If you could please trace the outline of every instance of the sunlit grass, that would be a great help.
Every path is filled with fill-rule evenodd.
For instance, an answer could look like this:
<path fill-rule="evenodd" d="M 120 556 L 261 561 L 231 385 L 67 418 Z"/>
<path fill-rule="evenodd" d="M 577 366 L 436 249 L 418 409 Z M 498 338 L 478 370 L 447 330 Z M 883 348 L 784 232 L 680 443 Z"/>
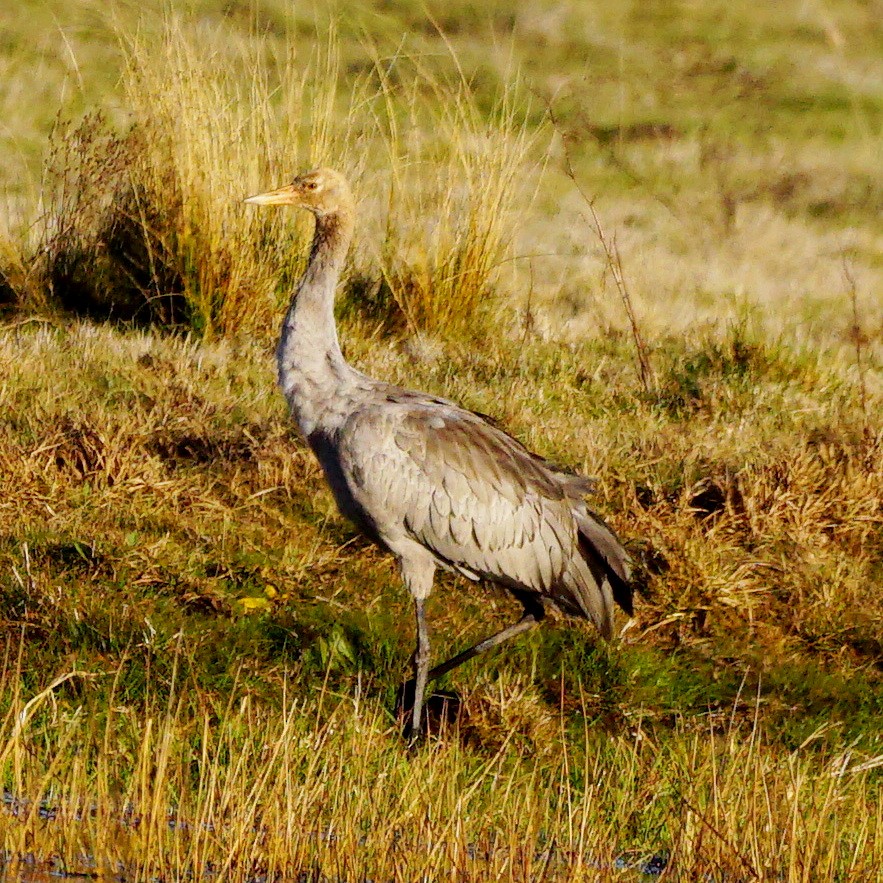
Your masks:
<path fill-rule="evenodd" d="M 670 342 L 654 354 L 659 388 L 648 396 L 630 364 L 627 340 L 573 350 L 530 338 L 481 352 L 451 344 L 436 360 L 408 359 L 395 340 L 350 339 L 353 361 L 372 373 L 447 393 L 504 415 L 510 428 L 543 453 L 601 478 L 598 506 L 631 544 L 646 573 L 635 621 L 621 644 L 605 650 L 577 623 L 550 623 L 522 642 L 461 670 L 446 686 L 461 696 L 460 718 L 436 741 L 409 752 L 393 713 L 395 691 L 408 670 L 411 613 L 391 560 L 358 543 L 338 516 L 311 455 L 293 435 L 273 385 L 270 347 L 119 332 L 83 323 L 62 330 L 31 323 L 5 328 L 0 349 L 5 394 L 0 415 L 1 606 L 7 647 L 0 693 L 0 776 L 12 802 L 0 817 L 2 847 L 13 864 L 29 854 L 82 869 L 85 854 L 110 871 L 122 862 L 138 880 L 223 870 L 229 880 L 276 873 L 415 879 L 463 873 L 474 879 L 596 879 L 620 859 L 639 868 L 655 857 L 687 876 L 710 873 L 803 880 L 869 878 L 880 859 L 879 598 L 869 592 L 879 560 L 880 441 L 865 438 L 857 393 L 815 360 L 754 343 L 738 330 L 727 341 Z M 436 654 L 464 646 L 513 614 L 503 595 L 443 580 L 429 602 Z M 822 412 L 786 406 L 823 393 Z"/>
<path fill-rule="evenodd" d="M 4 237 L 5 287 L 21 306 L 32 310 L 54 304 L 84 316 L 182 326 L 204 336 L 266 333 L 274 324 L 305 259 L 307 220 L 292 212 L 257 213 L 242 205 L 245 196 L 289 180 L 294 174 L 322 164 L 341 168 L 372 201 L 363 212 L 351 269 L 355 306 L 382 287 L 388 293 L 386 310 L 378 318 L 387 325 L 402 317 L 412 330 L 476 333 L 497 306 L 495 283 L 510 249 L 516 205 L 522 208 L 538 172 L 529 150 L 536 140 L 516 106 L 517 86 L 506 87 L 495 110 L 482 114 L 463 74 L 448 80 L 423 67 L 417 57 L 381 58 L 365 39 L 365 53 L 374 53 L 373 64 L 342 99 L 339 43 L 334 27 L 311 44 L 306 58 L 297 43 L 277 54 L 246 38 L 231 40 L 227 31 L 206 31 L 197 42 L 172 15 L 160 42 L 120 33 L 125 64 L 121 86 L 130 120 L 127 128 L 115 126 L 99 113 L 57 127 L 48 161 L 43 199 L 46 209 L 16 251 L 13 236 Z"/>
<path fill-rule="evenodd" d="M 819 753 L 808 743 L 792 753 L 769 747 L 757 725 L 676 726 L 663 742 L 635 716 L 630 731 L 609 734 L 590 727 L 574 730 L 565 718 L 553 714 L 539 744 L 517 751 L 519 690 L 501 687 L 475 702 L 499 735 L 498 748 L 482 751 L 464 739 L 469 717 L 419 748 L 407 748 L 394 721 L 370 694 L 301 696 L 291 682 L 283 682 L 281 708 L 269 709 L 235 686 L 225 703 L 203 693 L 197 682 L 172 680 L 165 703 L 134 707 L 116 692 L 123 669 L 65 673 L 31 696 L 20 691 L 14 652 L 7 654 L 0 690 L 4 715 L 0 730 L 0 774 L 9 795 L 0 819 L 0 845 L 11 873 L 25 855 L 53 856 L 53 866 L 69 872 L 122 873 L 133 879 L 200 877 L 208 873 L 232 880 L 286 877 L 412 879 L 434 878 L 594 880 L 632 867 L 632 876 L 651 860 L 689 878 L 704 874 L 796 881 L 819 879 L 872 879 L 882 857 L 883 823 L 879 810 L 878 758 L 862 762 L 848 751 Z M 537 711 L 521 702 L 520 714 L 532 718 Z M 186 655 L 186 640 L 178 641 L 174 653 Z"/>

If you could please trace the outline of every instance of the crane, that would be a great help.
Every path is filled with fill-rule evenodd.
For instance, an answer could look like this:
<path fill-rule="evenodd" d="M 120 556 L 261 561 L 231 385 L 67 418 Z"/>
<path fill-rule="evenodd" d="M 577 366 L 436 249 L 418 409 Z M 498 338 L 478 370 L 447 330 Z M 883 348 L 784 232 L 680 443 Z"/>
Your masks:
<path fill-rule="evenodd" d="M 336 289 L 355 226 L 355 202 L 346 178 L 334 169 L 318 168 L 294 178 L 289 184 L 245 199 L 254 206 L 289 205 L 307 209 L 316 217 L 309 262 L 291 297 L 277 348 L 278 382 L 302 435 L 317 457 L 340 511 L 377 544 L 394 555 L 416 610 L 416 639 L 412 737 L 421 735 L 426 684 L 471 658 L 538 625 L 548 608 L 591 621 L 604 638 L 612 635 L 614 602 L 631 616 L 633 611 L 629 556 L 614 533 L 585 503 L 591 480 L 560 470 L 478 414 L 451 401 L 372 378 L 350 366 L 342 355 L 333 311 Z M 502 585 L 521 603 L 524 612 L 518 621 L 432 669 L 425 606 L 438 568 Z"/>

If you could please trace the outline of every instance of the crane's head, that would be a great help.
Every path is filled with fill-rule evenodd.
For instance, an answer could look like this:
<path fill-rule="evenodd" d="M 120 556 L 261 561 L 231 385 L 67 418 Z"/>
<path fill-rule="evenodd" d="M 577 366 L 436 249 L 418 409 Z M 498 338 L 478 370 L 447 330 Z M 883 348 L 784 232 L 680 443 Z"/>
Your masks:
<path fill-rule="evenodd" d="M 318 168 L 298 176 L 290 183 L 279 188 L 249 197 L 244 202 L 257 205 L 292 205 L 304 208 L 321 217 L 352 209 L 353 198 L 347 180 L 338 172 L 329 168 Z"/>

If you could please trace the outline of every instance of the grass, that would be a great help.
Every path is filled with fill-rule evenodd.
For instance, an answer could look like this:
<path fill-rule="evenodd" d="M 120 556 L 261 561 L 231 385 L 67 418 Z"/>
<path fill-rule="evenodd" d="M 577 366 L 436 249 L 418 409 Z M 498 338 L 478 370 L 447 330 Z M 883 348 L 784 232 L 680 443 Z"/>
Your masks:
<path fill-rule="evenodd" d="M 173 682 L 166 702 L 136 712 L 119 692 L 122 668 L 92 676 L 71 672 L 25 703 L 18 696 L 14 660 L 3 687 L 15 696 L 1 735 L 16 792 L 45 795 L 44 802 L 14 802 L 7 807 L 6 842 L 19 855 L 49 830 L 57 832 L 53 862 L 58 870 L 83 872 L 83 854 L 101 857 L 89 870 L 102 875 L 122 866 L 136 878 L 216 874 L 227 880 L 267 877 L 422 879 L 427 877 L 590 879 L 611 875 L 625 880 L 655 862 L 734 879 L 777 877 L 786 880 L 872 878 L 880 859 L 879 823 L 870 773 L 849 754 L 762 751 L 758 730 L 733 723 L 692 729 L 678 726 L 661 744 L 637 717 L 631 733 L 566 732 L 567 718 L 549 711 L 538 718 L 536 701 L 522 679 L 501 681 L 481 702 L 473 699 L 456 733 L 410 753 L 386 715 L 357 689 L 347 696 L 324 691 L 308 699 L 286 684 L 284 710 L 269 713 L 247 695 L 225 703 L 204 694 L 196 681 Z M 490 725 L 499 744 L 478 754 L 461 743 Z M 73 714 L 60 713 L 54 697 L 72 690 L 81 703 Z M 74 687 L 104 680 L 101 703 Z M 493 717 L 517 725 L 503 734 Z"/>
<path fill-rule="evenodd" d="M 302 250 L 295 247 L 296 231 L 305 229 L 286 213 L 256 213 L 242 210 L 244 196 L 290 179 L 292 168 L 332 165 L 344 169 L 357 183 L 370 174 L 375 192 L 386 193 L 379 250 L 374 255 L 358 253 L 351 271 L 351 305 L 378 299 L 413 331 L 462 333 L 488 315 L 495 277 L 511 242 L 507 232 L 524 187 L 519 181 L 535 134 L 528 131 L 515 105 L 516 86 L 506 87 L 492 110 L 481 115 L 462 73 L 445 79 L 422 67 L 419 57 L 376 58 L 368 73 L 356 78 L 348 99 L 341 100 L 340 50 L 333 24 L 308 62 L 290 49 L 277 55 L 220 32 L 193 43 L 179 18 L 169 18 L 158 58 L 153 44 L 135 36 L 125 41 L 122 89 L 132 114 L 129 128 L 120 134 L 100 112 L 55 128 L 46 167 L 45 212 L 27 234 L 36 241 L 30 252 L 8 237 L 6 282 L 13 299 L 31 310 L 49 301 L 68 311 L 98 319 L 185 326 L 202 336 L 267 333 L 288 297 L 288 286 L 303 268 Z M 383 167 L 364 159 L 370 151 L 382 151 Z"/>
<path fill-rule="evenodd" d="M 273 389 L 269 353 L 260 345 L 211 344 L 85 325 L 64 329 L 23 324 L 5 337 L 3 606 L 8 643 L 4 776 L 12 793 L 52 805 L 100 805 L 94 823 L 50 824 L 37 813 L 3 817 L 4 849 L 17 856 L 26 842 L 73 865 L 81 852 L 152 875 L 177 876 L 230 862 L 229 877 L 310 869 L 354 880 L 395 866 L 404 880 L 466 866 L 471 876 L 536 876 L 552 841 L 561 851 L 548 873 L 589 878 L 618 858 L 666 856 L 680 872 L 756 873 L 807 879 L 869 874 L 879 859 L 880 596 L 867 590 L 879 574 L 881 473 L 877 448 L 865 448 L 858 398 L 810 359 L 749 343 L 739 331 L 721 341 L 671 342 L 655 354 L 660 393 L 647 396 L 628 358 L 628 340 L 590 343 L 571 350 L 539 341 L 502 343 L 487 353 L 451 344 L 438 360 L 409 360 L 398 339 L 351 341 L 353 359 L 373 372 L 447 391 L 485 409 L 496 390 L 507 392 L 497 412 L 531 445 L 596 474 L 604 436 L 606 479 L 598 505 L 629 538 L 646 572 L 635 624 L 614 648 L 599 647 L 587 627 L 557 622 L 487 660 L 467 666 L 449 683 L 463 702 L 459 721 L 415 757 L 408 753 L 393 715 L 395 693 L 408 666 L 411 614 L 391 561 L 363 544 L 338 517 L 316 466 L 293 434 Z M 437 654 L 460 647 L 515 613 L 504 594 L 442 579 L 429 608 Z M 23 732 L 43 745 L 39 751 L 13 732 L 25 702 L 74 671 L 36 704 Z M 782 407 L 782 403 L 825 389 L 827 415 Z M 388 850 L 383 818 L 400 819 L 402 852 Z M 207 822 L 227 833 L 210 844 L 191 832 Z M 126 830 L 126 813 L 154 818 L 141 833 Z M 44 376 L 64 377 L 64 392 L 33 380 L 38 364 Z M 190 827 L 158 831 L 170 808 Z M 586 364 L 607 365 L 616 378 L 586 376 Z M 371 781 L 392 781 L 383 800 Z M 749 422 L 750 438 L 728 431 Z"/>
<path fill-rule="evenodd" d="M 213 874 L 222 879 L 640 879 L 664 864 L 673 879 L 875 880 L 883 857 L 880 787 L 883 654 L 883 449 L 878 200 L 879 26 L 857 2 L 744 12 L 731 5 L 496 4 L 480 15 L 468 3 L 419 10 L 403 0 L 378 12 L 359 7 L 330 23 L 275 4 L 181 7 L 160 26 L 126 6 L 41 7 L 9 18 L 18 43 L 3 46 L 5 103 L 27 88 L 18 74 L 48 38 L 25 40 L 31 28 L 64 35 L 78 64 L 65 73 L 45 54 L 42 101 L 2 134 L 16 146 L 0 237 L 0 627 L 5 638 L 0 689 L 0 863 L 9 877 L 33 867 L 157 880 Z M 580 623 L 556 621 L 444 680 L 460 711 L 417 751 L 403 744 L 394 705 L 413 647 L 410 607 L 392 563 L 340 520 L 317 465 L 293 430 L 272 378 L 275 325 L 304 257 L 309 227 L 286 212 L 250 212 L 239 200 L 320 161 L 343 167 L 355 181 L 361 221 L 338 307 L 347 357 L 368 373 L 451 397 L 493 416 L 537 452 L 600 479 L 595 505 L 631 545 L 641 586 L 635 618 L 609 648 Z M 429 603 L 434 652 L 440 659 L 517 615 L 505 593 L 442 577 Z M 637 339 L 648 370 L 635 370 Z"/>

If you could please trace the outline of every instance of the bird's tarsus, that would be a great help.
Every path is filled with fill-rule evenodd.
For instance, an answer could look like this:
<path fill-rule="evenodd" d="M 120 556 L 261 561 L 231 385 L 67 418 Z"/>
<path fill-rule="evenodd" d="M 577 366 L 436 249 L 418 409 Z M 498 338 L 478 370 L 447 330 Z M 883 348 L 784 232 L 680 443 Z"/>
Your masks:
<path fill-rule="evenodd" d="M 428 674 L 428 680 L 432 681 L 440 677 L 472 658 L 536 626 L 544 618 L 544 611 L 541 605 L 535 605 L 525 611 L 524 615 L 515 623 L 483 640 L 430 670 Z"/>
<path fill-rule="evenodd" d="M 419 596 L 415 601 L 415 605 L 417 629 L 417 646 L 415 657 L 414 701 L 411 720 L 411 726 L 412 738 L 419 738 L 422 726 L 422 716 L 424 701 L 424 696 L 429 674 L 430 648 L 425 613 L 425 600 Z"/>
<path fill-rule="evenodd" d="M 408 680 L 400 690 L 397 707 L 403 712 L 411 714 L 405 725 L 404 734 L 412 747 L 425 739 L 426 732 L 423 726 L 429 700 L 437 697 L 448 704 L 455 700 L 455 705 L 459 706 L 459 701 L 455 695 L 433 694 L 427 698 L 425 694 L 427 685 L 472 658 L 536 626 L 544 618 L 544 610 L 541 604 L 535 604 L 525 601 L 525 612 L 517 622 L 481 641 L 428 671 L 429 644 L 422 601 L 415 602 L 417 614 L 418 648 L 414 658 L 415 677 Z M 425 655 L 420 652 L 425 648 Z"/>

